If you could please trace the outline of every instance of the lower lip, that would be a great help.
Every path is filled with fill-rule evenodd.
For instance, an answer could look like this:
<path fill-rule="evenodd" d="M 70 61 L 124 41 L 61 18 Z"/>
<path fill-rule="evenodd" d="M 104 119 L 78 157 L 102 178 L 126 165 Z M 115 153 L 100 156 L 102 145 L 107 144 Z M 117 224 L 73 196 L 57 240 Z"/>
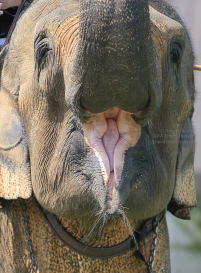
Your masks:
<path fill-rule="evenodd" d="M 85 140 L 88 145 L 93 149 L 100 163 L 104 181 L 108 191 L 108 195 L 113 199 L 113 196 L 116 188 L 119 184 L 121 179 L 121 175 L 123 170 L 124 160 L 126 150 L 130 147 L 134 147 L 138 141 L 141 133 L 141 128 L 132 118 L 131 114 L 117 108 L 113 108 L 103 113 L 97 114 L 92 116 L 90 120 L 84 125 L 84 130 Z"/>

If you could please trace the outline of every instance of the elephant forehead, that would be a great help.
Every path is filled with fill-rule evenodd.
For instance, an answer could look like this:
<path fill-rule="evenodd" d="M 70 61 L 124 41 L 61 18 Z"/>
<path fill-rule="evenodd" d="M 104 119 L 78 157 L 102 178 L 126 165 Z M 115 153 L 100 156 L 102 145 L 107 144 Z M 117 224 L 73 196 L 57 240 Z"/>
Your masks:
<path fill-rule="evenodd" d="M 54 35 L 58 28 L 61 23 L 79 12 L 79 2 L 72 0 L 67 1 L 63 0 L 57 1 L 52 0 L 48 1 L 48 5 L 46 0 L 41 0 L 33 3 L 27 10 L 20 18 L 17 23 L 17 26 L 14 31 L 11 40 L 10 47 L 14 53 L 16 48 L 18 53 L 23 51 L 23 54 L 17 54 L 19 59 L 26 51 L 27 55 L 33 47 L 33 37 L 37 30 L 47 27 L 54 29 Z M 21 42 L 23 38 L 23 43 Z"/>
<path fill-rule="evenodd" d="M 60 57 L 63 58 L 69 57 L 77 44 L 78 34 L 79 23 L 79 19 L 78 14 L 74 14 L 68 18 L 68 12 L 66 15 L 66 11 L 58 9 L 40 19 L 40 20 L 36 25 L 34 31 L 34 43 L 37 48 L 37 42 L 47 38 L 49 40 L 43 41 L 51 44 L 50 45 L 55 48 L 54 49 L 56 56 L 58 53 Z"/>
<path fill-rule="evenodd" d="M 184 37 L 186 36 L 186 31 L 184 27 L 179 22 L 174 20 L 159 12 L 150 6 L 150 17 L 152 25 L 158 29 L 161 33 L 163 35 L 163 39 L 171 36 L 172 38 L 173 33 L 179 36 Z"/>

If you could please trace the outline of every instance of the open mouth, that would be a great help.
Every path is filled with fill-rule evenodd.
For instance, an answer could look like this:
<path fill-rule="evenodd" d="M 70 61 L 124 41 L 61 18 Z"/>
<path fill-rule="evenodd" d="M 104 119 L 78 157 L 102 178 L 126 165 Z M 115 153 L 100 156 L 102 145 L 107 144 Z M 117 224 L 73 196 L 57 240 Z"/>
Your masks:
<path fill-rule="evenodd" d="M 124 164 L 125 152 L 130 147 L 134 147 L 138 141 L 141 134 L 141 128 L 134 120 L 131 114 L 120 109 L 115 107 L 110 109 L 105 112 L 97 114 L 92 115 L 88 122 L 84 126 L 84 135 L 86 143 L 93 149 L 99 161 L 101 167 L 103 179 L 108 191 L 109 195 L 112 200 L 114 191 L 120 183 Z"/>

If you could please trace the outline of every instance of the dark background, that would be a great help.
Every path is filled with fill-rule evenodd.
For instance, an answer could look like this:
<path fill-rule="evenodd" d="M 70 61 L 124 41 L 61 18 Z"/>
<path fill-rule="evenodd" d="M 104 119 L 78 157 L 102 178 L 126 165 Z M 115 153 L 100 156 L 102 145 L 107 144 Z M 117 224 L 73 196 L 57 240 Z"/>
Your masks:
<path fill-rule="evenodd" d="M 5 38 L 12 22 L 17 9 L 18 8 L 11 7 L 13 8 L 10 8 L 4 11 L 3 15 L 0 16 L 0 38 Z"/>

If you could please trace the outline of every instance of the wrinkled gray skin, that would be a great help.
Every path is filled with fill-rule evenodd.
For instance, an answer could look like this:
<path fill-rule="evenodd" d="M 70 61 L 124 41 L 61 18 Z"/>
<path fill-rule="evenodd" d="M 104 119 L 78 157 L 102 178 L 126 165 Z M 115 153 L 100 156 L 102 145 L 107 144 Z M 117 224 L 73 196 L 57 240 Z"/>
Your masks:
<path fill-rule="evenodd" d="M 11 129 L 7 129 L 1 124 L 1 153 L 11 161 L 16 161 L 16 149 L 21 145 L 20 155 L 27 172 L 31 172 L 31 182 L 34 194 L 42 206 L 57 215 L 65 217 L 81 218 L 93 214 L 114 215 L 125 207 L 126 217 L 133 219 L 146 219 L 159 213 L 167 206 L 171 199 L 175 206 L 188 207 L 195 205 L 185 196 L 181 189 L 174 193 L 179 179 L 183 174 L 193 172 L 194 137 L 191 119 L 193 113 L 194 97 L 193 58 L 191 44 L 186 29 L 179 16 L 165 0 L 136 1 L 132 0 L 113 1 L 103 0 L 81 1 L 81 14 L 78 1 L 51 1 L 37 0 L 26 12 L 19 21 L 9 46 L 2 52 L 1 96 L 9 96 L 9 106 L 14 110 Z M 133 118 L 141 127 L 141 135 L 136 145 L 126 150 L 120 182 L 112 201 L 108 203 L 108 190 L 103 180 L 101 167 L 95 152 L 86 142 L 84 138 L 83 126 L 90 118 L 92 114 L 101 113 L 113 107 L 117 107 L 133 114 Z M 77 22 L 74 16 L 79 16 L 79 27 Z"/>

